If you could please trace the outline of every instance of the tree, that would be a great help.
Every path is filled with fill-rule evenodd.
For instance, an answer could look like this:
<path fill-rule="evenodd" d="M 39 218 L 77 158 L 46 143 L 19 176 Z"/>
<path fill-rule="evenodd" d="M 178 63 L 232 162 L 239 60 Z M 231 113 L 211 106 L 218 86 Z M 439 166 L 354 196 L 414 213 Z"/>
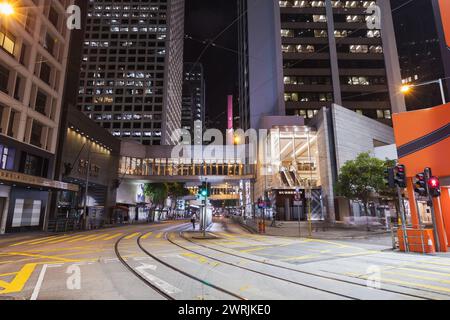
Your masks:
<path fill-rule="evenodd" d="M 164 203 L 168 196 L 168 187 L 166 183 L 149 183 L 151 184 L 146 184 L 144 188 L 144 192 L 145 196 L 150 197 L 152 202 L 152 203 L 156 205 L 156 207 L 160 206 L 164 207 Z M 154 216 L 153 214 L 152 219 L 154 222 Z M 154 214 L 154 211 L 151 213 Z"/>
<path fill-rule="evenodd" d="M 386 189 L 384 177 L 386 166 L 386 162 L 375 158 L 371 157 L 369 153 L 362 153 L 354 160 L 346 162 L 342 168 L 336 185 L 336 192 L 339 196 L 343 196 L 353 200 L 359 200 L 363 202 L 364 208 L 367 216 L 369 215 L 368 208 L 369 201 L 373 194 L 378 193 Z"/>

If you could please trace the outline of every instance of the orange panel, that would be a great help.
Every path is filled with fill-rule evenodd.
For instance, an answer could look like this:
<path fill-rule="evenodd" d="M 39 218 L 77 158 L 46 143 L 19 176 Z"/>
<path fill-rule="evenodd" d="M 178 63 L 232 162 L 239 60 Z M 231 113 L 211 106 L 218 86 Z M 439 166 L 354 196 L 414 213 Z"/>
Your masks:
<path fill-rule="evenodd" d="M 441 200 L 442 214 L 447 237 L 447 239 L 450 239 L 450 188 L 448 187 L 443 187 L 441 191 Z"/>
<path fill-rule="evenodd" d="M 439 4 L 443 23 L 443 27 L 445 35 L 447 46 L 450 47 L 450 1 L 448 0 L 439 0 Z"/>
<path fill-rule="evenodd" d="M 429 253 L 435 253 L 435 245 L 433 240 L 434 238 L 432 229 L 418 230 L 413 230 L 407 229 L 407 235 L 410 252 Z M 397 234 L 399 243 L 399 247 L 401 251 L 405 251 L 403 236 L 403 230 L 398 230 Z"/>
<path fill-rule="evenodd" d="M 397 114 L 393 115 L 394 130 L 397 147 L 401 147 L 407 144 L 423 137 L 441 128 L 450 123 L 450 103 L 433 108 Z M 413 177 L 418 173 L 423 171 L 425 167 L 431 167 L 435 176 L 450 176 L 450 167 L 448 164 L 450 157 L 450 137 L 417 152 L 403 157 L 399 161 L 406 166 L 408 177 Z"/>

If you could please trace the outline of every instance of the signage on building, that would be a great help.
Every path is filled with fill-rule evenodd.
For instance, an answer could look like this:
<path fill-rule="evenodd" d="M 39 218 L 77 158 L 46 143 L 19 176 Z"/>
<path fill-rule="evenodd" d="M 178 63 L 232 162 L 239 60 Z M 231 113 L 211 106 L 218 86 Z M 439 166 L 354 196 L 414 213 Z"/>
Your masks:
<path fill-rule="evenodd" d="M 7 171 L 3 170 L 0 170 L 0 180 L 2 181 L 14 183 L 23 184 L 29 186 L 40 187 L 54 189 L 70 191 L 77 192 L 79 191 L 79 187 L 77 185 L 65 183 L 63 182 L 51 180 L 39 177 L 32 176 L 20 173 Z"/>
<path fill-rule="evenodd" d="M 439 0 L 439 4 L 441 15 L 443 26 L 444 33 L 447 45 L 450 49 L 450 1 L 446 0 Z"/>
<path fill-rule="evenodd" d="M 81 159 L 79 162 L 78 172 L 83 175 L 86 175 L 88 166 L 89 166 L 89 175 L 92 177 L 98 177 L 100 172 L 100 168 L 98 165 L 94 164 L 89 165 L 88 161 L 86 160 Z"/>

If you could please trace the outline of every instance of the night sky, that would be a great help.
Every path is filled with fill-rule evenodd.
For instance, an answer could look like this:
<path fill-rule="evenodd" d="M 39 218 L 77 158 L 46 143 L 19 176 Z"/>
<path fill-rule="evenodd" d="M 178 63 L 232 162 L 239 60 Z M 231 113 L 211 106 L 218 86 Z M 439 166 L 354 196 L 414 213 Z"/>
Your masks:
<path fill-rule="evenodd" d="M 237 22 L 219 38 L 215 42 L 218 46 L 227 48 L 231 50 L 214 47 L 210 47 L 200 60 L 204 67 L 206 84 L 206 112 L 209 119 L 219 121 L 219 129 L 224 129 L 226 125 L 226 113 L 227 95 L 236 93 L 238 74 L 238 55 L 232 50 L 237 51 Z M 236 1 L 230 0 L 186 0 L 185 33 L 196 40 L 185 40 L 184 62 L 196 62 L 205 46 L 204 41 L 212 40 L 237 18 L 237 12 Z"/>

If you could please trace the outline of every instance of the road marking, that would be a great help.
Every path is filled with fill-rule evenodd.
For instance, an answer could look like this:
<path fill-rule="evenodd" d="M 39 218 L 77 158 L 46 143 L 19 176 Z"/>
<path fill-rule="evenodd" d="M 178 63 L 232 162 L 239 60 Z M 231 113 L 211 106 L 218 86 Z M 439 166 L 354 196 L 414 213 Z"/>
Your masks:
<path fill-rule="evenodd" d="M 21 292 L 23 289 L 26 283 L 32 274 L 35 269 L 37 265 L 37 264 L 33 263 L 31 264 L 26 264 L 19 272 L 15 273 L 16 275 L 14 279 L 10 282 L 9 283 L 5 281 L 0 280 L 0 288 L 3 288 L 3 290 L 0 290 L 0 295 Z"/>
<path fill-rule="evenodd" d="M 32 245 L 41 244 L 47 242 L 49 242 L 55 240 L 59 240 L 66 239 L 72 237 L 71 235 L 65 235 L 67 236 L 62 236 L 51 239 L 47 239 L 43 240 L 42 239 L 32 242 L 28 243 L 28 245 Z"/>
<path fill-rule="evenodd" d="M 151 236 L 153 233 L 154 232 L 149 232 L 143 236 L 142 235 L 142 239 L 144 239 L 144 240 Z"/>
<path fill-rule="evenodd" d="M 154 237 L 157 239 L 161 239 L 163 235 L 163 233 L 159 233 Z"/>
<path fill-rule="evenodd" d="M 157 266 L 146 265 L 141 266 L 135 269 L 140 273 L 148 280 L 160 288 L 165 292 L 168 294 L 174 294 L 182 292 L 182 290 L 173 286 L 170 284 L 166 282 L 147 272 L 148 269 L 155 270 Z"/>
<path fill-rule="evenodd" d="M 33 242 L 34 242 L 40 239 L 40 240 L 56 238 L 57 236 L 53 235 L 55 236 L 51 236 L 43 238 L 36 238 L 34 239 L 21 242 L 10 245 L 10 247 L 18 246 L 23 244 L 27 244 Z"/>
<path fill-rule="evenodd" d="M 313 254 L 311 255 L 307 255 L 295 257 L 293 257 L 279 260 L 282 261 L 292 261 L 303 260 L 316 258 L 321 257 L 321 255 Z"/>
<path fill-rule="evenodd" d="M 394 270 L 397 269 L 409 271 L 412 271 L 422 273 L 432 274 L 439 275 L 443 276 L 450 277 L 450 275 L 449 273 L 445 273 L 434 271 L 411 268 L 401 267 L 399 268 L 394 268 Z"/>
<path fill-rule="evenodd" d="M 129 240 L 141 234 L 139 232 L 135 232 L 137 233 L 134 233 L 125 237 L 124 239 L 127 240 Z"/>
<path fill-rule="evenodd" d="M 79 235 L 66 239 L 56 240 L 48 242 L 46 243 L 49 244 L 54 244 L 64 242 L 68 240 L 68 239 L 72 239 L 70 240 L 74 239 L 84 237 L 83 235 Z"/>
<path fill-rule="evenodd" d="M 45 275 L 48 266 L 46 263 L 42 268 L 38 278 L 38 280 L 34 289 L 31 297 L 30 300 L 37 300 L 40 290 L 42 286 Z"/>
<path fill-rule="evenodd" d="M 71 240 L 69 239 L 70 240 L 65 242 L 67 243 L 71 243 L 81 241 L 85 241 L 98 236 L 97 234 L 93 235 L 87 235 L 86 237 L 86 235 L 80 238 L 75 239 L 71 239 Z"/>
<path fill-rule="evenodd" d="M 404 272 L 385 271 L 382 272 L 386 274 L 405 276 L 406 277 L 422 280 L 431 281 L 446 284 L 450 284 L 450 280 L 446 280 L 432 277 L 428 277 L 424 276 L 414 275 Z"/>
<path fill-rule="evenodd" d="M 57 260 L 67 262 L 77 262 L 81 260 L 68 259 L 57 256 L 51 256 L 36 254 L 29 253 L 23 252 L 10 252 L 9 255 L 14 256 L 23 256 L 36 258 L 47 259 Z"/>
<path fill-rule="evenodd" d="M 91 239 L 87 240 L 87 242 L 90 242 L 102 239 L 102 238 L 110 236 L 110 234 L 102 234 L 102 235 L 95 237 Z"/>
<path fill-rule="evenodd" d="M 116 234 L 111 236 L 101 240 L 105 241 L 112 240 L 119 237 L 123 235 L 123 233 L 118 233 L 120 234 Z"/>
<path fill-rule="evenodd" d="M 446 292 L 450 292 L 450 288 L 443 287 L 418 283 L 411 282 L 399 280 L 388 278 L 382 278 L 381 281 L 384 282 L 390 283 L 397 284 L 410 288 L 414 288 L 415 287 L 428 289 L 438 291 Z M 367 280 L 372 276 L 367 276 L 361 275 L 357 277 L 363 279 Z M 351 275 L 351 273 L 350 273 L 346 275 Z"/>

